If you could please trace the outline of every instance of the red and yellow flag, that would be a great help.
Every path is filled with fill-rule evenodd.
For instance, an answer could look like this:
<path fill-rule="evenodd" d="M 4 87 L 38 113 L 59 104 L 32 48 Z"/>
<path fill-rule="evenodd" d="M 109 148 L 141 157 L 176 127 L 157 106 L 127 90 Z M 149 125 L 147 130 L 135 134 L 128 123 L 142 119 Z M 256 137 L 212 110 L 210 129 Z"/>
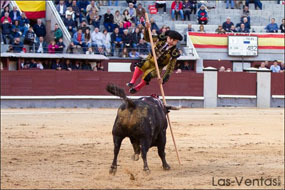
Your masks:
<path fill-rule="evenodd" d="M 43 18 L 45 17 L 46 7 L 46 1 L 16 1 L 17 4 L 21 11 L 25 13 L 28 19 L 34 19 Z"/>
<path fill-rule="evenodd" d="M 234 34 L 227 34 L 207 33 L 203 33 L 191 32 L 190 31 L 189 36 L 195 48 L 227 48 L 228 46 L 228 36 Z M 284 42 L 284 34 L 250 34 L 250 36 L 257 36 L 258 38 L 258 48 L 261 49 L 285 49 Z M 248 34 L 238 34 L 239 36 L 244 35 L 244 36 L 248 36 Z"/>

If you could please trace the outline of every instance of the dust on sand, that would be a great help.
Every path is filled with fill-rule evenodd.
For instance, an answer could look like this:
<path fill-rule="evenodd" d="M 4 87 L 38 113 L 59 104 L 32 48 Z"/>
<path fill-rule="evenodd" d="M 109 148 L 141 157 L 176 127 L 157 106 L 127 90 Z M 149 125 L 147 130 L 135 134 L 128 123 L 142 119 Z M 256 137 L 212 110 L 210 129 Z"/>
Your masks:
<path fill-rule="evenodd" d="M 115 176 L 109 175 L 108 171 L 113 158 L 112 126 L 116 115 L 116 109 L 1 109 L 1 170 L 1 188 L 63 188 L 67 189 L 76 188 L 185 188 L 240 188 L 284 188 L 284 109 L 251 109 L 223 108 L 219 109 L 185 109 L 170 112 L 170 116 L 182 164 L 178 163 L 169 129 L 167 133 L 166 158 L 171 167 L 171 171 L 163 171 L 156 147 L 149 150 L 148 157 L 148 162 L 151 174 L 147 175 L 142 171 L 143 165 L 141 157 L 138 162 L 131 160 L 133 150 L 129 140 L 125 139 L 122 144 L 118 159 L 118 169 Z M 279 175 L 281 182 L 280 186 L 245 186 L 244 179 L 277 178 Z M 243 178 L 243 183 L 239 187 L 237 183 L 228 186 L 217 186 L 218 180 L 228 178 L 235 181 L 235 177 Z"/>

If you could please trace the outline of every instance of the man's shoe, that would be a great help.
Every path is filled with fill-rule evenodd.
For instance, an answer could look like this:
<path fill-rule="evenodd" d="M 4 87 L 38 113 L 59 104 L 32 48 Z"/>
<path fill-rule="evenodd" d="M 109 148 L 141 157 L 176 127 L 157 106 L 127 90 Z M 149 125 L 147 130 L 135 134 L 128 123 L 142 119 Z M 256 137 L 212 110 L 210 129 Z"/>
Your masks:
<path fill-rule="evenodd" d="M 138 91 L 134 88 L 132 88 L 128 91 L 132 94 L 134 94 Z"/>
<path fill-rule="evenodd" d="M 131 88 L 135 85 L 132 83 L 126 83 L 126 86 L 130 88 Z"/>

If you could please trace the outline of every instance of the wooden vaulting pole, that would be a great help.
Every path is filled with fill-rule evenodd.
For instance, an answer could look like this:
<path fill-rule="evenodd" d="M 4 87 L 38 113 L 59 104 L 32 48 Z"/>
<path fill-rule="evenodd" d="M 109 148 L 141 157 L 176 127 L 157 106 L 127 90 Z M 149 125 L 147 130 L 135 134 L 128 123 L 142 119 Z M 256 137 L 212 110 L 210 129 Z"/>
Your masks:
<path fill-rule="evenodd" d="M 157 76 L 159 83 L 161 94 L 163 98 L 163 102 L 165 106 L 167 105 L 166 103 L 164 91 L 163 86 L 161 80 L 159 69 L 157 61 L 156 53 L 155 52 L 153 40 L 150 27 L 148 30 L 151 46 L 154 60 L 155 64 L 156 72 L 157 72 Z M 177 149 L 175 140 L 171 125 L 169 114 L 167 112 L 167 119 L 171 133 L 171 134 L 175 149 L 179 164 L 181 165 L 181 163 L 178 151 Z M 145 13 L 146 21 L 146 22 L 150 23 L 149 18 L 147 13 Z"/>

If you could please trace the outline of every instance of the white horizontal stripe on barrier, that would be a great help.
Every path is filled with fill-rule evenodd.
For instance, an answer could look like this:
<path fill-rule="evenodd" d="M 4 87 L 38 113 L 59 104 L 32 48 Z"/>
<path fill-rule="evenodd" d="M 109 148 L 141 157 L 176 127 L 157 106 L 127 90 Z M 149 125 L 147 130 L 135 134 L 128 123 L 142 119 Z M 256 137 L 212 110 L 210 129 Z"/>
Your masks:
<path fill-rule="evenodd" d="M 281 99 L 285 99 L 285 95 L 272 95 L 272 98 Z"/>
<path fill-rule="evenodd" d="M 256 95 L 218 95 L 218 98 L 249 98 L 253 99 L 257 97 Z"/>
<path fill-rule="evenodd" d="M 41 99 L 50 100 L 57 100 L 76 99 L 93 99 L 102 100 L 106 100 L 110 99 L 111 100 L 120 99 L 119 97 L 115 96 L 1 96 L 1 100 L 43 100 Z M 166 96 L 165 98 L 169 100 L 204 100 L 204 97 L 200 96 Z M 128 96 L 129 98 L 134 99 L 138 99 L 144 96 Z M 163 98 L 161 97 L 160 97 L 161 99 Z"/>

